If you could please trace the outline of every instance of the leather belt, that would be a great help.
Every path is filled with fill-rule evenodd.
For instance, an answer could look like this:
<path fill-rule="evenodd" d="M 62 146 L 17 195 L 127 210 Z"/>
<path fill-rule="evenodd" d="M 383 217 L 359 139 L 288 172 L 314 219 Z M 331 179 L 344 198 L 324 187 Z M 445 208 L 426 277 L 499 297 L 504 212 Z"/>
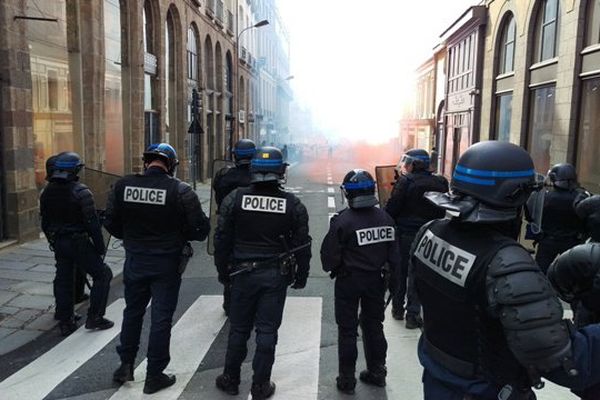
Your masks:
<path fill-rule="evenodd" d="M 457 358 L 440 349 L 434 345 L 424 336 L 423 336 L 425 348 L 430 356 L 437 362 L 454 374 L 466 379 L 473 379 L 477 377 L 477 365 Z"/>

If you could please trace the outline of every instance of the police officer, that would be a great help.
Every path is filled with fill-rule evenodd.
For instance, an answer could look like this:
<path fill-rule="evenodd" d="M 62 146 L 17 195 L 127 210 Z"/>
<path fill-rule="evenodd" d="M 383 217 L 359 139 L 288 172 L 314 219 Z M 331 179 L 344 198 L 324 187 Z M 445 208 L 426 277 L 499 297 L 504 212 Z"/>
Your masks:
<path fill-rule="evenodd" d="M 56 276 L 54 280 L 54 293 L 56 300 L 56 317 L 59 321 L 59 327 L 62 335 L 67 336 L 77 329 L 74 316 L 74 308 L 73 281 L 76 265 L 84 269 L 93 279 L 93 285 L 91 289 L 90 304 L 85 325 L 86 329 L 109 329 L 115 324 L 104 317 L 112 273 L 109 267 L 103 263 L 102 256 L 106 250 L 92 194 L 90 190 L 79 181 L 78 173 L 84 165 L 77 153 L 66 152 L 56 156 L 50 181 L 40 196 L 40 205 L 42 229 L 55 253 L 56 265 Z"/>
<path fill-rule="evenodd" d="M 391 285 L 390 290 L 393 296 L 392 305 L 392 314 L 395 319 L 400 320 L 404 319 L 404 300 L 406 295 L 406 328 L 413 329 L 421 327 L 423 323 L 420 314 L 420 303 L 414 289 L 414 283 L 412 268 L 409 264 L 408 257 L 410 246 L 418 229 L 427 222 L 444 216 L 444 212 L 425 200 L 423 194 L 430 191 L 441 192 L 446 192 L 448 188 L 447 180 L 439 175 L 432 174 L 430 170 L 430 159 L 427 151 L 420 149 L 414 149 L 406 152 L 398 165 L 399 175 L 385 209 L 395 220 L 400 244 L 400 266 L 391 278 Z"/>
<path fill-rule="evenodd" d="M 600 323 L 600 243 L 588 243 L 576 246 L 557 257 L 548 269 L 547 275 L 558 295 L 567 303 L 579 303 L 575 317 L 575 324 L 577 328 L 583 328 L 592 324 Z M 600 384 L 586 389 L 573 391 L 581 398 L 585 400 L 596 400 L 600 398 Z M 600 367 L 592 364 L 590 367 L 597 371 Z M 594 329 L 592 326 L 586 329 Z"/>
<path fill-rule="evenodd" d="M 531 386 L 538 384 L 540 375 L 554 371 L 556 381 L 575 373 L 573 354 L 582 349 L 572 349 L 567 326 L 562 319 L 562 308 L 548 281 L 527 251 L 518 243 L 513 220 L 520 217 L 519 210 L 537 185 L 532 158 L 523 148 L 507 142 L 488 141 L 475 144 L 462 154 L 455 169 L 451 185 L 452 192 L 447 194 L 427 194 L 427 198 L 448 211 L 449 218 L 426 224 L 418 233 L 411 249 L 411 262 L 415 265 L 416 287 L 423 306 L 424 330 L 419 343 L 418 354 L 424 369 L 423 381 L 426 400 L 475 398 L 479 400 L 496 399 L 535 399 Z M 600 379 L 597 371 L 594 379 Z M 582 371 L 589 367 L 582 365 Z"/>
<path fill-rule="evenodd" d="M 241 139 L 235 144 L 233 154 L 235 162 L 235 167 L 225 167 L 218 171 L 215 176 L 213 186 L 217 207 L 219 207 L 226 196 L 235 189 L 239 187 L 247 187 L 250 183 L 250 162 L 256 151 L 255 143 L 249 139 Z M 227 316 L 229 314 L 230 294 L 230 285 L 224 283 L 224 294 L 223 308 Z"/>
<path fill-rule="evenodd" d="M 145 311 L 151 299 L 151 325 L 147 356 L 147 374 L 143 391 L 147 394 L 154 393 L 175 383 L 175 376 L 162 373 L 170 360 L 169 345 L 173 314 L 176 308 L 183 270 L 190 256 L 186 251 L 190 240 L 204 241 L 209 231 L 209 222 L 202 209 L 196 194 L 189 185 L 174 177 L 175 169 L 178 164 L 177 155 L 173 147 L 166 143 L 152 144 L 143 155 L 145 173 L 126 176 L 118 181 L 110 194 L 105 215 L 105 226 L 112 235 L 122 240 L 127 254 L 124 266 L 124 294 L 126 303 L 120 337 L 120 345 L 116 348 L 121 360 L 121 366 L 114 372 L 113 380 L 119 383 L 133 380 L 133 367 L 138 350 Z"/>
<path fill-rule="evenodd" d="M 586 233 L 590 238 L 591 241 L 600 242 L 600 195 L 593 195 L 591 196 L 576 202 L 576 212 L 578 216 L 584 223 Z"/>
<path fill-rule="evenodd" d="M 536 261 L 544 273 L 545 273 L 556 256 L 580 243 L 584 228 L 582 221 L 577 215 L 573 203 L 583 190 L 578 186 L 575 168 L 571 164 L 561 163 L 553 166 L 548 172 L 548 178 L 552 187 L 545 189 L 542 216 L 541 232 L 538 236 L 537 243 Z"/>
<path fill-rule="evenodd" d="M 233 190 L 222 202 L 215 237 L 215 260 L 220 282 L 232 284 L 229 335 L 224 371 L 216 380 L 216 387 L 229 394 L 238 395 L 241 365 L 247 354 L 247 341 L 254 325 L 256 329 L 256 350 L 253 361 L 252 398 L 256 400 L 269 398 L 275 392 L 275 384 L 270 381 L 272 367 L 274 360 L 278 329 L 281 323 L 287 287 L 291 283 L 293 289 L 300 289 L 305 287 L 309 271 L 309 262 L 311 257 L 307 210 L 297 197 L 282 190 L 280 184 L 285 178 L 286 167 L 279 149 L 272 147 L 262 147 L 252 159 L 250 170 L 252 175 L 250 187 Z M 293 257 L 288 253 L 282 261 L 281 255 L 286 253 L 286 248 L 293 249 L 303 245 L 303 249 L 295 252 Z M 298 265 L 294 273 L 294 264 Z"/>
<path fill-rule="evenodd" d="M 321 259 L 324 270 L 337 278 L 335 284 L 335 314 L 338 327 L 338 343 L 339 375 L 336 380 L 338 390 L 348 394 L 353 394 L 356 385 L 355 368 L 357 357 L 357 329 L 360 324 L 363 335 L 363 343 L 367 369 L 361 372 L 359 378 L 365 383 L 382 387 L 386 384 L 386 362 L 387 342 L 383 331 L 385 286 L 383 275 L 384 264 L 388 263 L 391 270 L 398 268 L 399 260 L 398 245 L 395 235 L 394 220 L 385 212 L 376 207 L 375 182 L 369 172 L 356 168 L 345 175 L 341 188 L 348 201 L 349 207 L 341 211 L 331 219 L 329 231 L 323 241 L 321 248 Z"/>

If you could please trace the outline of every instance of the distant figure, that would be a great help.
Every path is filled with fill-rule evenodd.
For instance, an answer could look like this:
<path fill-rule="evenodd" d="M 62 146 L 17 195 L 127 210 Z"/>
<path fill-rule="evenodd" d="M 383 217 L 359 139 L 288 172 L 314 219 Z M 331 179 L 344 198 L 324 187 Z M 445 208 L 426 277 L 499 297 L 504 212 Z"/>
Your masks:
<path fill-rule="evenodd" d="M 439 154 L 437 150 L 436 146 L 433 146 L 431 151 L 430 164 L 430 171 L 434 173 L 436 173 L 438 169 L 438 158 Z"/>
<path fill-rule="evenodd" d="M 285 145 L 284 145 L 282 149 L 283 161 L 286 162 L 288 158 L 288 148 L 287 144 Z"/>

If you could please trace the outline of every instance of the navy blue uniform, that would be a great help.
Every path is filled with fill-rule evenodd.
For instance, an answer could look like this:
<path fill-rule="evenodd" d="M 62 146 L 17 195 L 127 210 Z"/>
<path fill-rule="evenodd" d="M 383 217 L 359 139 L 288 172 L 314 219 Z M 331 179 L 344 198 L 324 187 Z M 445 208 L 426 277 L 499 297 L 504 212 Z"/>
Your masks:
<path fill-rule="evenodd" d="M 84 185 L 78 182 L 76 175 L 70 175 L 69 178 L 52 178 L 40 197 L 40 205 L 42 221 L 42 229 L 53 247 L 56 261 L 56 276 L 54 282 L 54 294 L 56 298 L 56 318 L 62 322 L 69 322 L 73 317 L 74 300 L 73 285 L 74 275 L 77 267 L 84 269 L 93 279 L 93 284 L 90 295 L 90 306 L 88 310 L 88 319 L 104 316 L 112 274 L 110 268 L 104 265 L 102 259 L 105 249 L 100 225 L 91 191 Z"/>
<path fill-rule="evenodd" d="M 310 247 L 296 253 L 298 269 L 294 277 L 282 274 L 277 256 L 286 250 L 281 240 L 282 235 L 291 249 L 309 242 L 308 225 L 308 214 L 304 206 L 297 197 L 280 189 L 277 183 L 269 182 L 235 190 L 224 199 L 220 207 L 218 224 L 215 236 L 215 261 L 221 282 L 231 282 L 230 330 L 224 371 L 235 383 L 239 385 L 241 365 L 247 355 L 247 342 L 254 326 L 256 330 L 256 350 L 253 361 L 253 383 L 261 385 L 269 382 L 274 361 L 278 329 L 281 323 L 287 288 L 293 279 L 295 288 L 301 288 L 305 286 L 309 271 Z M 230 266 L 235 274 L 229 278 Z M 250 270 L 243 271 L 250 265 L 256 265 Z"/>
<path fill-rule="evenodd" d="M 189 240 L 205 240 L 209 231 L 209 221 L 203 212 L 198 198 L 189 185 L 171 176 L 160 167 L 151 167 L 142 175 L 130 175 L 118 181 L 110 195 L 106 212 L 105 226 L 113 236 L 123 239 L 126 255 L 124 270 L 125 298 L 126 302 L 118 350 L 122 363 L 133 364 L 137 355 L 145 310 L 151 299 L 151 325 L 147 356 L 148 360 L 147 376 L 158 376 L 170 362 L 169 345 L 173 314 L 176 308 L 181 280 L 180 264 L 184 247 Z"/>
<path fill-rule="evenodd" d="M 398 267 L 399 257 L 393 219 L 385 212 L 375 207 L 345 209 L 331 219 L 330 228 L 321 245 L 321 259 L 324 270 L 336 276 L 335 289 L 335 315 L 338 328 L 339 377 L 354 378 L 357 356 L 357 346 L 358 326 L 360 325 L 363 335 L 364 350 L 368 371 L 379 376 L 386 376 L 386 362 L 387 342 L 383 331 L 385 287 L 382 268 L 387 262 L 392 271 Z"/>
<path fill-rule="evenodd" d="M 406 307 L 407 315 L 420 315 L 420 303 L 414 287 L 414 272 L 409 270 L 409 251 L 415 235 L 421 226 L 430 221 L 444 216 L 444 211 L 427 201 L 423 196 L 425 192 L 439 192 L 444 193 L 448 191 L 448 182 L 443 176 L 435 175 L 428 171 L 422 170 L 400 176 L 395 184 L 390 198 L 385 207 L 385 211 L 396 221 L 397 234 L 400 245 L 400 266 L 392 277 L 391 290 L 394 295 L 392 305 L 394 314 L 402 314 L 404 310 L 404 301 L 406 296 Z"/>

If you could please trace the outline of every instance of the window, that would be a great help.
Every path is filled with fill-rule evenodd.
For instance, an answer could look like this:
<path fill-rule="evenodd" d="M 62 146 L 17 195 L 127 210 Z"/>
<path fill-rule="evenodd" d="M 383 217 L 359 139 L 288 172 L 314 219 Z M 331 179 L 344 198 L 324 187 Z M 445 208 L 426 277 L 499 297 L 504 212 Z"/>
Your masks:
<path fill-rule="evenodd" d="M 188 79 L 195 81 L 199 80 L 198 79 L 198 51 L 197 36 L 195 28 L 192 26 L 188 29 L 187 42 L 187 59 L 188 75 Z"/>
<path fill-rule="evenodd" d="M 145 146 L 159 141 L 160 137 L 158 120 L 159 120 L 157 101 L 155 94 L 159 92 L 156 87 L 158 85 L 157 78 L 157 70 L 158 62 L 154 51 L 155 47 L 155 23 L 152 5 L 150 0 L 146 0 L 144 4 L 143 13 L 143 44 L 145 52 L 144 57 L 144 97 L 145 119 Z"/>
<path fill-rule="evenodd" d="M 535 62 L 539 62 L 551 59 L 557 56 L 557 45 L 559 37 L 559 0 L 543 0 L 540 5 L 536 27 L 535 58 Z"/>
<path fill-rule="evenodd" d="M 540 173 L 546 173 L 550 166 L 550 151 L 553 134 L 554 107 L 555 103 L 555 85 L 536 88 L 532 90 L 530 113 L 528 143 L 529 151 L 533 159 L 536 169 Z"/>
<path fill-rule="evenodd" d="M 579 128 L 579 138 L 577 164 L 580 183 L 591 191 L 596 193 L 600 193 L 600 159 L 597 155 L 596 150 L 600 148 L 600 115 L 598 111 L 600 108 L 600 77 L 595 78 L 583 81 L 582 90 L 582 104 Z"/>
<path fill-rule="evenodd" d="M 510 141 L 510 135 L 512 111 L 512 104 L 513 96 L 512 92 L 496 96 L 496 123 L 495 127 L 496 139 L 500 141 Z"/>
<path fill-rule="evenodd" d="M 502 32 L 500 43 L 500 52 L 498 74 L 505 74 L 514 71 L 514 58 L 515 50 L 516 28 L 515 18 L 511 15 L 505 22 Z"/>
<path fill-rule="evenodd" d="M 600 44 L 600 0 L 589 0 L 589 7 L 587 15 L 589 19 L 587 25 L 586 42 L 586 46 L 591 46 L 596 44 Z"/>

